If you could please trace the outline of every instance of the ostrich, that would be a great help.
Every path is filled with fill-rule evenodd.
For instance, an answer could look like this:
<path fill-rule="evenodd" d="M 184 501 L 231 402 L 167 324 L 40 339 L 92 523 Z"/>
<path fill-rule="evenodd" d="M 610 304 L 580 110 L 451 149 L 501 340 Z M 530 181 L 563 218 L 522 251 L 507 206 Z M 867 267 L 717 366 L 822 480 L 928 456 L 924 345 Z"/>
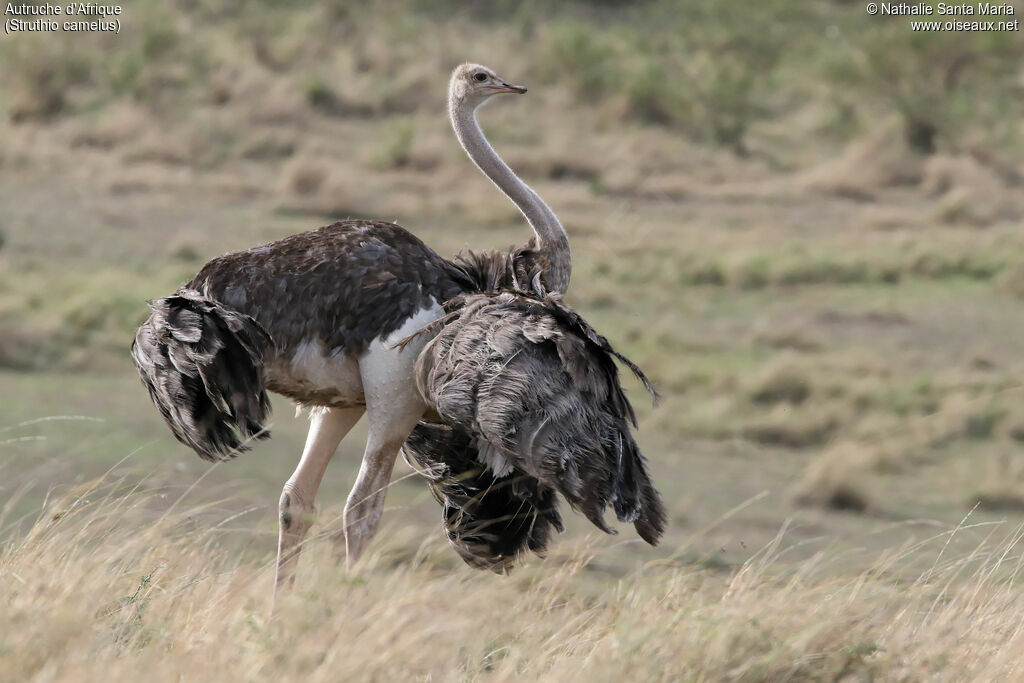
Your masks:
<path fill-rule="evenodd" d="M 663 531 L 667 516 L 628 425 L 636 425 L 635 414 L 619 382 L 616 359 L 628 367 L 656 397 L 653 387 L 636 365 L 614 350 L 581 316 L 563 304 L 559 295 L 546 293 L 536 277 L 526 292 L 522 287 L 506 287 L 500 291 L 460 295 L 444 305 L 449 314 L 418 332 L 433 337 L 420 353 L 416 365 L 416 384 L 440 420 L 424 419 L 410 435 L 403 452 L 425 476 L 443 511 L 442 521 L 453 549 L 471 566 L 504 574 L 526 548 L 543 555 L 552 530 L 562 531 L 556 492 L 604 532 L 613 533 L 602 517 L 609 502 L 620 521 L 632 522 L 642 539 L 655 546 Z"/>
<path fill-rule="evenodd" d="M 487 269 L 500 258 L 447 261 L 404 228 L 391 223 L 351 219 L 212 260 L 174 295 L 150 301 L 151 315 L 137 331 L 131 354 L 149 394 L 177 439 L 208 461 L 226 460 L 249 448 L 250 441 L 270 436 L 264 427 L 270 411 L 267 389 L 311 408 L 310 428 L 298 466 L 284 486 L 280 500 L 276 587 L 291 583 L 301 543 L 311 525 L 315 497 L 328 464 L 342 439 L 366 412 L 370 427 L 360 468 L 343 510 L 343 533 L 347 564 L 351 569 L 374 534 L 381 516 L 386 490 L 398 451 L 428 407 L 413 381 L 414 363 L 426 337 L 398 348 L 395 343 L 443 315 L 442 303 L 485 282 L 497 286 L 511 282 L 516 273 L 532 269 L 551 291 L 564 292 L 570 279 L 571 263 L 567 234 L 550 207 L 504 163 L 487 141 L 477 121 L 475 111 L 497 93 L 526 93 L 479 64 L 462 64 L 452 72 L 448 92 L 448 111 L 455 134 L 471 160 L 520 210 L 533 230 L 534 239 L 508 253 L 511 268 L 499 273 Z"/>
<path fill-rule="evenodd" d="M 361 466 L 342 515 L 347 564 L 351 569 L 376 531 L 397 452 L 416 427 L 417 460 L 435 463 L 435 472 L 446 465 L 439 449 L 446 446 L 450 456 L 477 457 L 483 440 L 461 443 L 437 437 L 438 422 L 417 423 L 437 405 L 436 397 L 416 386 L 415 363 L 430 339 L 420 330 L 446 315 L 443 305 L 462 294 L 530 286 L 539 291 L 565 292 L 571 272 L 567 235 L 550 208 L 496 155 L 479 128 L 474 111 L 496 93 L 524 93 L 526 88 L 509 84 L 485 67 L 468 63 L 454 69 L 449 86 L 449 115 L 457 137 L 471 159 L 519 208 L 534 231 L 534 240 L 505 254 L 487 253 L 447 261 L 397 224 L 350 220 L 212 260 L 173 296 L 151 301 L 152 314 L 137 333 L 131 352 L 151 397 L 177 438 L 208 460 L 224 460 L 248 449 L 249 441 L 268 437 L 264 425 L 269 413 L 268 389 L 312 408 L 310 430 L 299 464 L 281 492 L 276 587 L 290 585 L 303 539 L 311 525 L 316 492 L 338 444 L 365 412 L 368 416 L 369 432 Z M 524 477 L 541 475 L 534 487 L 549 501 L 555 489 L 590 516 L 610 498 L 621 518 L 635 520 L 639 509 L 619 510 L 625 495 L 647 495 L 651 533 L 644 537 L 655 541 L 663 522 L 663 513 L 626 429 L 615 457 L 633 457 L 640 465 L 618 465 L 617 475 L 640 471 L 640 489 L 633 483 L 611 490 L 612 482 L 600 480 L 594 505 L 584 503 L 584 492 L 526 460 L 507 455 Z M 606 350 L 601 349 L 590 364 L 604 373 L 614 415 L 623 416 L 614 370 L 608 376 Z M 437 479 L 433 490 L 441 493 L 444 482 Z"/>

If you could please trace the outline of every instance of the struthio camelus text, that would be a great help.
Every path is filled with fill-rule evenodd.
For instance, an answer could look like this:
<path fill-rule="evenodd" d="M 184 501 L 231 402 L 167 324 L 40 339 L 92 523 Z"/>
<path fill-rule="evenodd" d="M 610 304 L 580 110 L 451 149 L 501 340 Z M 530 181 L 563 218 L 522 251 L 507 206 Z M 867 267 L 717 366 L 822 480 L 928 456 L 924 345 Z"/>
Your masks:
<path fill-rule="evenodd" d="M 527 276 L 554 293 L 566 290 L 572 269 L 566 233 L 549 207 L 496 155 L 477 124 L 475 110 L 496 93 L 525 93 L 524 87 L 509 84 L 485 67 L 466 63 L 453 72 L 449 88 L 449 114 L 457 137 L 472 160 L 521 210 L 534 231 L 535 241 L 506 255 L 474 256 L 452 262 L 441 257 L 405 229 L 389 223 L 352 219 L 212 260 L 175 295 L 150 302 L 153 312 L 137 333 L 131 352 L 149 393 L 177 438 L 208 460 L 227 459 L 248 448 L 249 440 L 265 438 L 269 406 L 266 390 L 276 391 L 311 409 L 311 427 L 298 467 L 285 485 L 281 496 L 277 586 L 290 581 L 301 542 L 310 527 L 317 489 L 338 444 L 365 412 L 370 424 L 360 471 L 345 504 L 343 530 L 348 565 L 357 561 L 378 525 L 396 454 L 429 406 L 414 382 L 414 365 L 429 336 L 414 333 L 445 315 L 443 304 L 462 294 L 515 285 Z"/>

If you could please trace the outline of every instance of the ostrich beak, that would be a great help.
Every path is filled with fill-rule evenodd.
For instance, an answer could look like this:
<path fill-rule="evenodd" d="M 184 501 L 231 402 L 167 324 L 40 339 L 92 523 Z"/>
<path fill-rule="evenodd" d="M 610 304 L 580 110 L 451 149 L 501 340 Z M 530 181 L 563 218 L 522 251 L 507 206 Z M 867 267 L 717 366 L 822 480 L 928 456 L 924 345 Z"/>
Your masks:
<path fill-rule="evenodd" d="M 523 86 L 513 85 L 502 81 L 499 86 L 491 86 L 489 87 L 499 93 L 503 93 L 507 92 L 510 93 L 523 94 L 527 92 L 527 88 Z"/>

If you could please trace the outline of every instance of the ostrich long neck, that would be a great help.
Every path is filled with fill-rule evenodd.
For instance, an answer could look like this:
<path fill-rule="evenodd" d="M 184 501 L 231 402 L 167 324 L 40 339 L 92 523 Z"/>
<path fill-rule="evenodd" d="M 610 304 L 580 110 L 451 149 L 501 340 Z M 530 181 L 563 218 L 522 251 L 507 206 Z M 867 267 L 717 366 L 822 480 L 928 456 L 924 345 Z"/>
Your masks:
<path fill-rule="evenodd" d="M 485 137 L 478 123 L 473 109 L 465 105 L 453 104 L 450 111 L 451 121 L 458 140 L 473 162 L 521 211 L 536 235 L 539 250 L 545 261 L 544 278 L 546 286 L 552 291 L 564 293 L 568 286 L 571 272 L 571 260 L 567 234 L 555 215 L 538 194 L 516 176 L 507 164 L 498 156 Z"/>

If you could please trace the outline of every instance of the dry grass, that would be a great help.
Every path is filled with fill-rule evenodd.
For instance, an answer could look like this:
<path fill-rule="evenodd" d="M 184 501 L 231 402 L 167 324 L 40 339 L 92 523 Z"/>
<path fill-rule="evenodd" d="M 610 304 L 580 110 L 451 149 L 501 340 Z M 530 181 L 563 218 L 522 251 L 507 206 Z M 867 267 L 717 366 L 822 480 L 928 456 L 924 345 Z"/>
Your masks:
<path fill-rule="evenodd" d="M 114 485 L 95 483 L 51 504 L 30 531 L 9 541 L 0 552 L 0 598 L 6 609 L 0 625 L 0 667 L 13 680 L 434 680 L 866 680 L 875 679 L 1007 680 L 1023 674 L 1017 653 L 1024 644 L 1019 615 L 1024 604 L 1019 578 L 1021 529 L 999 538 L 994 532 L 966 555 L 946 549 L 957 529 L 886 553 L 865 571 L 846 571 L 841 553 L 826 550 L 795 566 L 778 563 L 788 544 L 784 532 L 740 567 L 724 573 L 667 559 L 653 562 L 617 579 L 593 571 L 601 562 L 582 548 L 565 559 L 529 566 L 506 578 L 480 574 L 456 565 L 439 539 L 393 538 L 350 577 L 316 549 L 306 555 L 298 590 L 281 601 L 276 616 L 269 617 L 270 564 L 264 552 L 254 557 L 237 516 L 218 515 L 216 505 L 169 508 L 153 493 L 127 491 L 123 480 Z M 930 566 L 926 572 L 907 576 L 909 566 Z"/>

